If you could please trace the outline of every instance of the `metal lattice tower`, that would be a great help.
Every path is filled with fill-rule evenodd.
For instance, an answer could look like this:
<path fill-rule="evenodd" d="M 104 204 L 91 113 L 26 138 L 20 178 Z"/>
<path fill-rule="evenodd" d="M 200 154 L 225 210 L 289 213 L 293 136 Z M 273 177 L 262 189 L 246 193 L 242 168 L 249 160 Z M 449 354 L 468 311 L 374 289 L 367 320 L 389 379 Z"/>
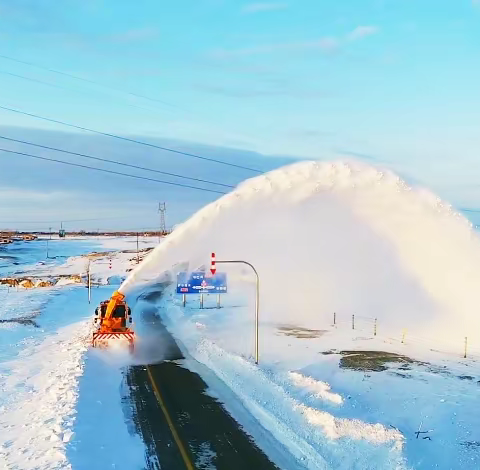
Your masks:
<path fill-rule="evenodd" d="M 160 233 L 164 235 L 166 232 L 166 223 L 165 219 L 166 209 L 166 204 L 164 201 L 163 203 L 159 203 L 160 221 Z"/>

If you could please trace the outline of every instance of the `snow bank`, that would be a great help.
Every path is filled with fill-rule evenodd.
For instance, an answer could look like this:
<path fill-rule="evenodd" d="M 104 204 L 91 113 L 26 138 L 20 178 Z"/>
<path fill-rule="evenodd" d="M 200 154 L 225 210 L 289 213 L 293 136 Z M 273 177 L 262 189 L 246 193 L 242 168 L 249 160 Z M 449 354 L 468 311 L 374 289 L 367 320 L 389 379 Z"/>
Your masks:
<path fill-rule="evenodd" d="M 343 398 L 338 394 L 331 392 L 331 386 L 323 381 L 316 380 L 311 377 L 307 377 L 297 372 L 289 372 L 289 378 L 296 386 L 304 388 L 311 392 L 313 392 L 315 397 L 337 404 L 343 404 Z"/>
<path fill-rule="evenodd" d="M 476 315 L 478 288 L 480 284 L 480 241 L 468 221 L 431 193 L 423 189 L 413 189 L 394 174 L 357 163 L 333 163 L 303 162 L 282 168 L 246 181 L 232 192 L 204 208 L 179 227 L 134 270 L 120 288 L 125 292 L 140 283 L 157 278 L 159 273 L 174 269 L 185 261 L 191 270 L 208 264 L 210 251 L 215 251 L 218 259 L 244 259 L 255 265 L 261 280 L 261 318 L 263 322 L 295 322 L 304 326 L 321 327 L 331 323 L 332 312 L 379 318 L 380 323 L 397 332 L 406 327 L 412 334 L 450 340 L 457 345 L 467 335 L 472 345 L 479 341 L 480 317 Z M 230 276 L 230 286 L 246 289 L 240 280 L 248 271 L 221 266 Z"/>
<path fill-rule="evenodd" d="M 357 420 L 337 418 L 329 413 L 306 406 L 301 403 L 294 408 L 301 412 L 306 418 L 309 423 L 321 427 L 326 436 L 332 439 L 337 439 L 341 437 L 347 437 L 359 440 L 363 439 L 376 444 L 383 444 L 391 442 L 395 442 L 395 448 L 402 449 L 403 438 L 402 434 L 396 430 L 388 429 L 381 424 L 370 424 Z"/>
<path fill-rule="evenodd" d="M 192 357 L 211 371 L 232 391 L 235 397 L 252 416 L 282 445 L 296 458 L 301 468 L 316 469 L 341 469 L 362 468 L 377 469 L 394 468 L 398 470 L 406 468 L 402 451 L 404 438 L 401 433 L 378 423 L 373 424 L 357 419 L 338 418 L 329 412 L 315 408 L 305 403 L 297 385 L 293 388 L 288 386 L 289 380 L 285 381 L 285 373 L 277 368 L 260 368 L 248 360 L 223 348 L 206 336 L 204 331 L 197 329 L 194 322 L 166 298 L 162 304 L 162 311 L 168 327 L 176 337 L 182 338 L 182 343 Z M 279 449 L 271 449 L 267 443 L 262 441 L 258 443 L 268 455 L 275 460 Z M 245 419 L 247 432 L 256 433 L 251 428 L 251 423 Z M 227 409 L 236 408 L 230 398 L 226 403 Z M 337 401 L 343 400 L 340 396 L 330 391 L 331 397 Z M 242 415 L 236 416 L 242 424 Z M 306 382 L 302 379 L 301 386 Z M 329 389 L 328 383 L 324 388 Z M 236 334 L 246 333 L 242 331 Z"/>
<path fill-rule="evenodd" d="M 139 436 L 130 436 L 125 424 L 121 399 L 118 390 L 123 378 L 118 362 L 99 366 L 92 357 L 86 366 L 91 338 L 92 316 L 94 306 L 111 295 L 114 288 L 105 286 L 92 289 L 92 305 L 87 305 L 87 290 L 67 287 L 76 281 L 65 277 L 55 287 L 29 290 L 0 288 L 0 467 L 15 470 L 53 470 L 77 468 L 139 468 L 143 466 L 145 448 Z M 94 281 L 106 283 L 109 277 L 121 275 L 133 264 L 134 253 L 121 253 L 95 256 L 91 264 Z M 84 256 L 73 256 L 60 266 L 43 264 L 27 267 L 29 274 L 49 278 L 57 276 L 78 276 L 86 273 L 88 259 Z M 71 244 L 63 250 L 69 255 L 75 253 L 76 244 Z M 98 392 L 110 398 L 103 405 L 98 398 Z M 119 239 L 114 242 L 124 247 L 127 241 Z M 85 246 L 81 245 L 77 251 L 84 251 Z M 108 240 L 110 248 L 116 245 Z"/>
<path fill-rule="evenodd" d="M 58 330 L 58 334 L 49 336 L 40 344 L 30 349 L 25 349 L 18 360 L 1 364 L 0 387 L 2 394 L 2 405 L 0 409 L 0 428 L 4 430 L 8 436 L 8 440 L 0 444 L 0 461 L 6 462 L 8 468 L 25 470 L 70 468 L 66 455 L 66 445 L 72 438 L 79 376 L 83 374 L 83 359 L 89 343 L 90 321 L 83 321 Z"/>

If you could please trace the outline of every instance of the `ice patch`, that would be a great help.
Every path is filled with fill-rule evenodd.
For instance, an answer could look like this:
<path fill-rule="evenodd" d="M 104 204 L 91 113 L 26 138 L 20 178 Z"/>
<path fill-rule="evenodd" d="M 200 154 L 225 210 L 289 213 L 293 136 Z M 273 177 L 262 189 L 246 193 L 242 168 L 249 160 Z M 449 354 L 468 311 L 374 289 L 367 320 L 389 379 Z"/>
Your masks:
<path fill-rule="evenodd" d="M 216 470 L 215 461 L 216 453 L 212 450 L 210 445 L 207 441 L 203 443 L 201 443 L 197 452 L 195 463 L 195 467 L 199 470 Z"/>

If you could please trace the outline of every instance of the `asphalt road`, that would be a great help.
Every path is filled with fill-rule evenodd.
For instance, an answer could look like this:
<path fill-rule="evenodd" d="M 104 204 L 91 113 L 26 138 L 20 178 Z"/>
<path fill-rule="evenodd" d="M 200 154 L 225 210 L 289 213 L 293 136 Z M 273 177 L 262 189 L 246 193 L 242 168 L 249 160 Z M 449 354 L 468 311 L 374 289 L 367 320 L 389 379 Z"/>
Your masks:
<path fill-rule="evenodd" d="M 219 469 L 218 470 L 278 469 L 256 445 L 251 438 L 229 414 L 221 403 L 207 393 L 207 386 L 200 376 L 183 367 L 184 358 L 176 343 L 162 323 L 153 302 L 160 293 L 150 293 L 139 304 L 141 321 L 155 339 L 144 346 L 148 351 L 138 351 L 139 356 L 155 357 L 155 348 L 161 348 L 162 360 L 155 360 L 150 363 L 129 367 L 125 377 L 130 389 L 130 397 L 136 429 L 142 436 L 147 448 L 147 470 Z"/>

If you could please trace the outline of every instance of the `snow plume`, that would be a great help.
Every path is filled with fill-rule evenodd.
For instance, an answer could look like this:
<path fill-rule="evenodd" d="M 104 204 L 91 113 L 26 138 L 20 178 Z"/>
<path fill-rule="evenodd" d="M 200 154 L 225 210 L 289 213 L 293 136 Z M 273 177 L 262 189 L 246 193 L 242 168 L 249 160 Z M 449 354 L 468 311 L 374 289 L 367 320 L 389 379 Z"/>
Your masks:
<path fill-rule="evenodd" d="M 215 251 L 218 259 L 244 259 L 254 264 L 260 274 L 262 322 L 293 322 L 309 327 L 325 326 L 334 311 L 347 318 L 352 314 L 378 318 L 380 323 L 398 331 L 407 327 L 412 333 L 444 340 L 462 338 L 480 330 L 480 317 L 476 315 L 478 291 L 480 283 L 480 241 L 468 221 L 427 190 L 411 188 L 395 174 L 358 163 L 300 162 L 245 181 L 233 191 L 199 211 L 156 248 L 131 274 L 121 287 L 124 292 L 140 283 L 158 279 L 159 273 L 174 270 L 184 263 L 192 270 L 204 265 L 208 267 L 210 252 Z M 245 289 L 245 276 L 250 274 L 247 269 L 236 269 L 218 264 L 219 269 L 229 272 L 231 289 Z"/>

